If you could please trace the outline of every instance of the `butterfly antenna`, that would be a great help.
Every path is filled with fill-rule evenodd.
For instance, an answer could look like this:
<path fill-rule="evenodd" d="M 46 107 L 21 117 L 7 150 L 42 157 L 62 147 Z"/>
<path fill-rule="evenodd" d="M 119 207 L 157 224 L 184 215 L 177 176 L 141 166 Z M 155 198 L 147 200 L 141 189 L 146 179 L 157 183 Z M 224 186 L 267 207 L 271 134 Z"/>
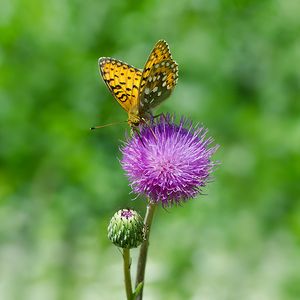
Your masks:
<path fill-rule="evenodd" d="M 91 127 L 90 130 L 98 129 L 106 127 L 115 125 L 125 123 L 127 123 L 127 121 L 122 121 L 120 122 L 116 122 L 103 125 Z"/>

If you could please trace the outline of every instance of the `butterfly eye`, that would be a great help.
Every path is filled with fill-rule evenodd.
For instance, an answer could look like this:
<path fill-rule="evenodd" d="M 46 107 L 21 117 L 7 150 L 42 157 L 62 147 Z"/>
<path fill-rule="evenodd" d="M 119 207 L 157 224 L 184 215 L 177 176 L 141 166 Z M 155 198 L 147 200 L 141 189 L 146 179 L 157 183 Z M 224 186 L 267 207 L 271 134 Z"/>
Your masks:
<path fill-rule="evenodd" d="M 129 119 L 129 124 L 130 126 L 134 126 L 135 127 L 139 125 L 141 121 L 139 119 L 135 119 L 133 120 Z"/>

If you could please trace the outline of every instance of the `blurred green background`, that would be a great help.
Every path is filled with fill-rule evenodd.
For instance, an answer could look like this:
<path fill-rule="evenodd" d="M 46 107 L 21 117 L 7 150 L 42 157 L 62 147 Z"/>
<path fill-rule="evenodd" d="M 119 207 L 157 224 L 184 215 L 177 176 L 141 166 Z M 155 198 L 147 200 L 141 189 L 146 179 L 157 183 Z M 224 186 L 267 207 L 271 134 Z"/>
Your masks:
<path fill-rule="evenodd" d="M 202 122 L 209 128 L 210 133 L 221 146 L 214 158 L 223 162 L 215 173 L 215 180 L 204 190 L 207 194 L 187 203 L 181 207 L 158 211 L 153 225 L 144 299 L 257 300 L 300 299 L 300 155 L 300 70 L 300 2 L 295 0 L 262 1 L 258 0 L 211 0 L 117 1 L 2 0 L 0 6 L 0 297 L 6 300 L 57 300 L 125 299 L 121 255 L 106 237 L 107 224 L 116 210 L 129 206 L 144 214 L 146 204 L 142 198 L 134 200 L 118 160 L 121 156 L 118 151 L 128 126 L 120 125 L 91 132 L 89 126 L 125 120 L 127 116 L 110 94 L 99 76 L 97 62 L 99 56 L 111 56 L 142 68 L 155 42 L 164 38 L 169 44 L 174 58 L 179 64 L 179 82 L 173 94 L 156 112 L 171 112 L 189 117 L 196 122 Z M 133 253 L 133 273 L 137 254 L 136 249 Z"/>

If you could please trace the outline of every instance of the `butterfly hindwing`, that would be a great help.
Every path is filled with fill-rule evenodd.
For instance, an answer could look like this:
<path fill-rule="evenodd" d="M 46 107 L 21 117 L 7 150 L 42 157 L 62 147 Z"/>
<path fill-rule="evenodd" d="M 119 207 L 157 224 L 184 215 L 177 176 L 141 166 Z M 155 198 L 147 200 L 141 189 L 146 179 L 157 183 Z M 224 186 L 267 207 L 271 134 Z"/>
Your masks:
<path fill-rule="evenodd" d="M 139 89 L 141 80 L 142 72 L 138 69 L 121 61 L 111 58 L 103 57 L 99 59 L 99 66 L 101 75 L 108 88 L 119 103 L 127 112 L 133 107 L 138 105 L 139 97 Z"/>
<path fill-rule="evenodd" d="M 140 114 L 144 114 L 148 112 L 153 108 L 160 104 L 164 100 L 171 94 L 177 82 L 178 78 L 178 66 L 176 62 L 171 59 L 167 59 L 169 60 L 164 60 L 158 63 L 154 64 L 146 80 L 145 87 L 142 92 L 140 96 L 139 109 Z"/>

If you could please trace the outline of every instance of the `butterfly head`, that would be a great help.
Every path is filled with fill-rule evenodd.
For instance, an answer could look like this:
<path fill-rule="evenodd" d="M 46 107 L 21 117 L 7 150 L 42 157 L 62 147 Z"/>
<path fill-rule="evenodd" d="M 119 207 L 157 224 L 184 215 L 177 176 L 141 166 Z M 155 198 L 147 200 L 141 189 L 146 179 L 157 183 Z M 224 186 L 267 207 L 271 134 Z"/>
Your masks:
<path fill-rule="evenodd" d="M 138 114 L 129 113 L 128 116 L 128 123 L 130 127 L 134 127 L 138 126 L 141 122 L 141 118 L 140 117 Z"/>

